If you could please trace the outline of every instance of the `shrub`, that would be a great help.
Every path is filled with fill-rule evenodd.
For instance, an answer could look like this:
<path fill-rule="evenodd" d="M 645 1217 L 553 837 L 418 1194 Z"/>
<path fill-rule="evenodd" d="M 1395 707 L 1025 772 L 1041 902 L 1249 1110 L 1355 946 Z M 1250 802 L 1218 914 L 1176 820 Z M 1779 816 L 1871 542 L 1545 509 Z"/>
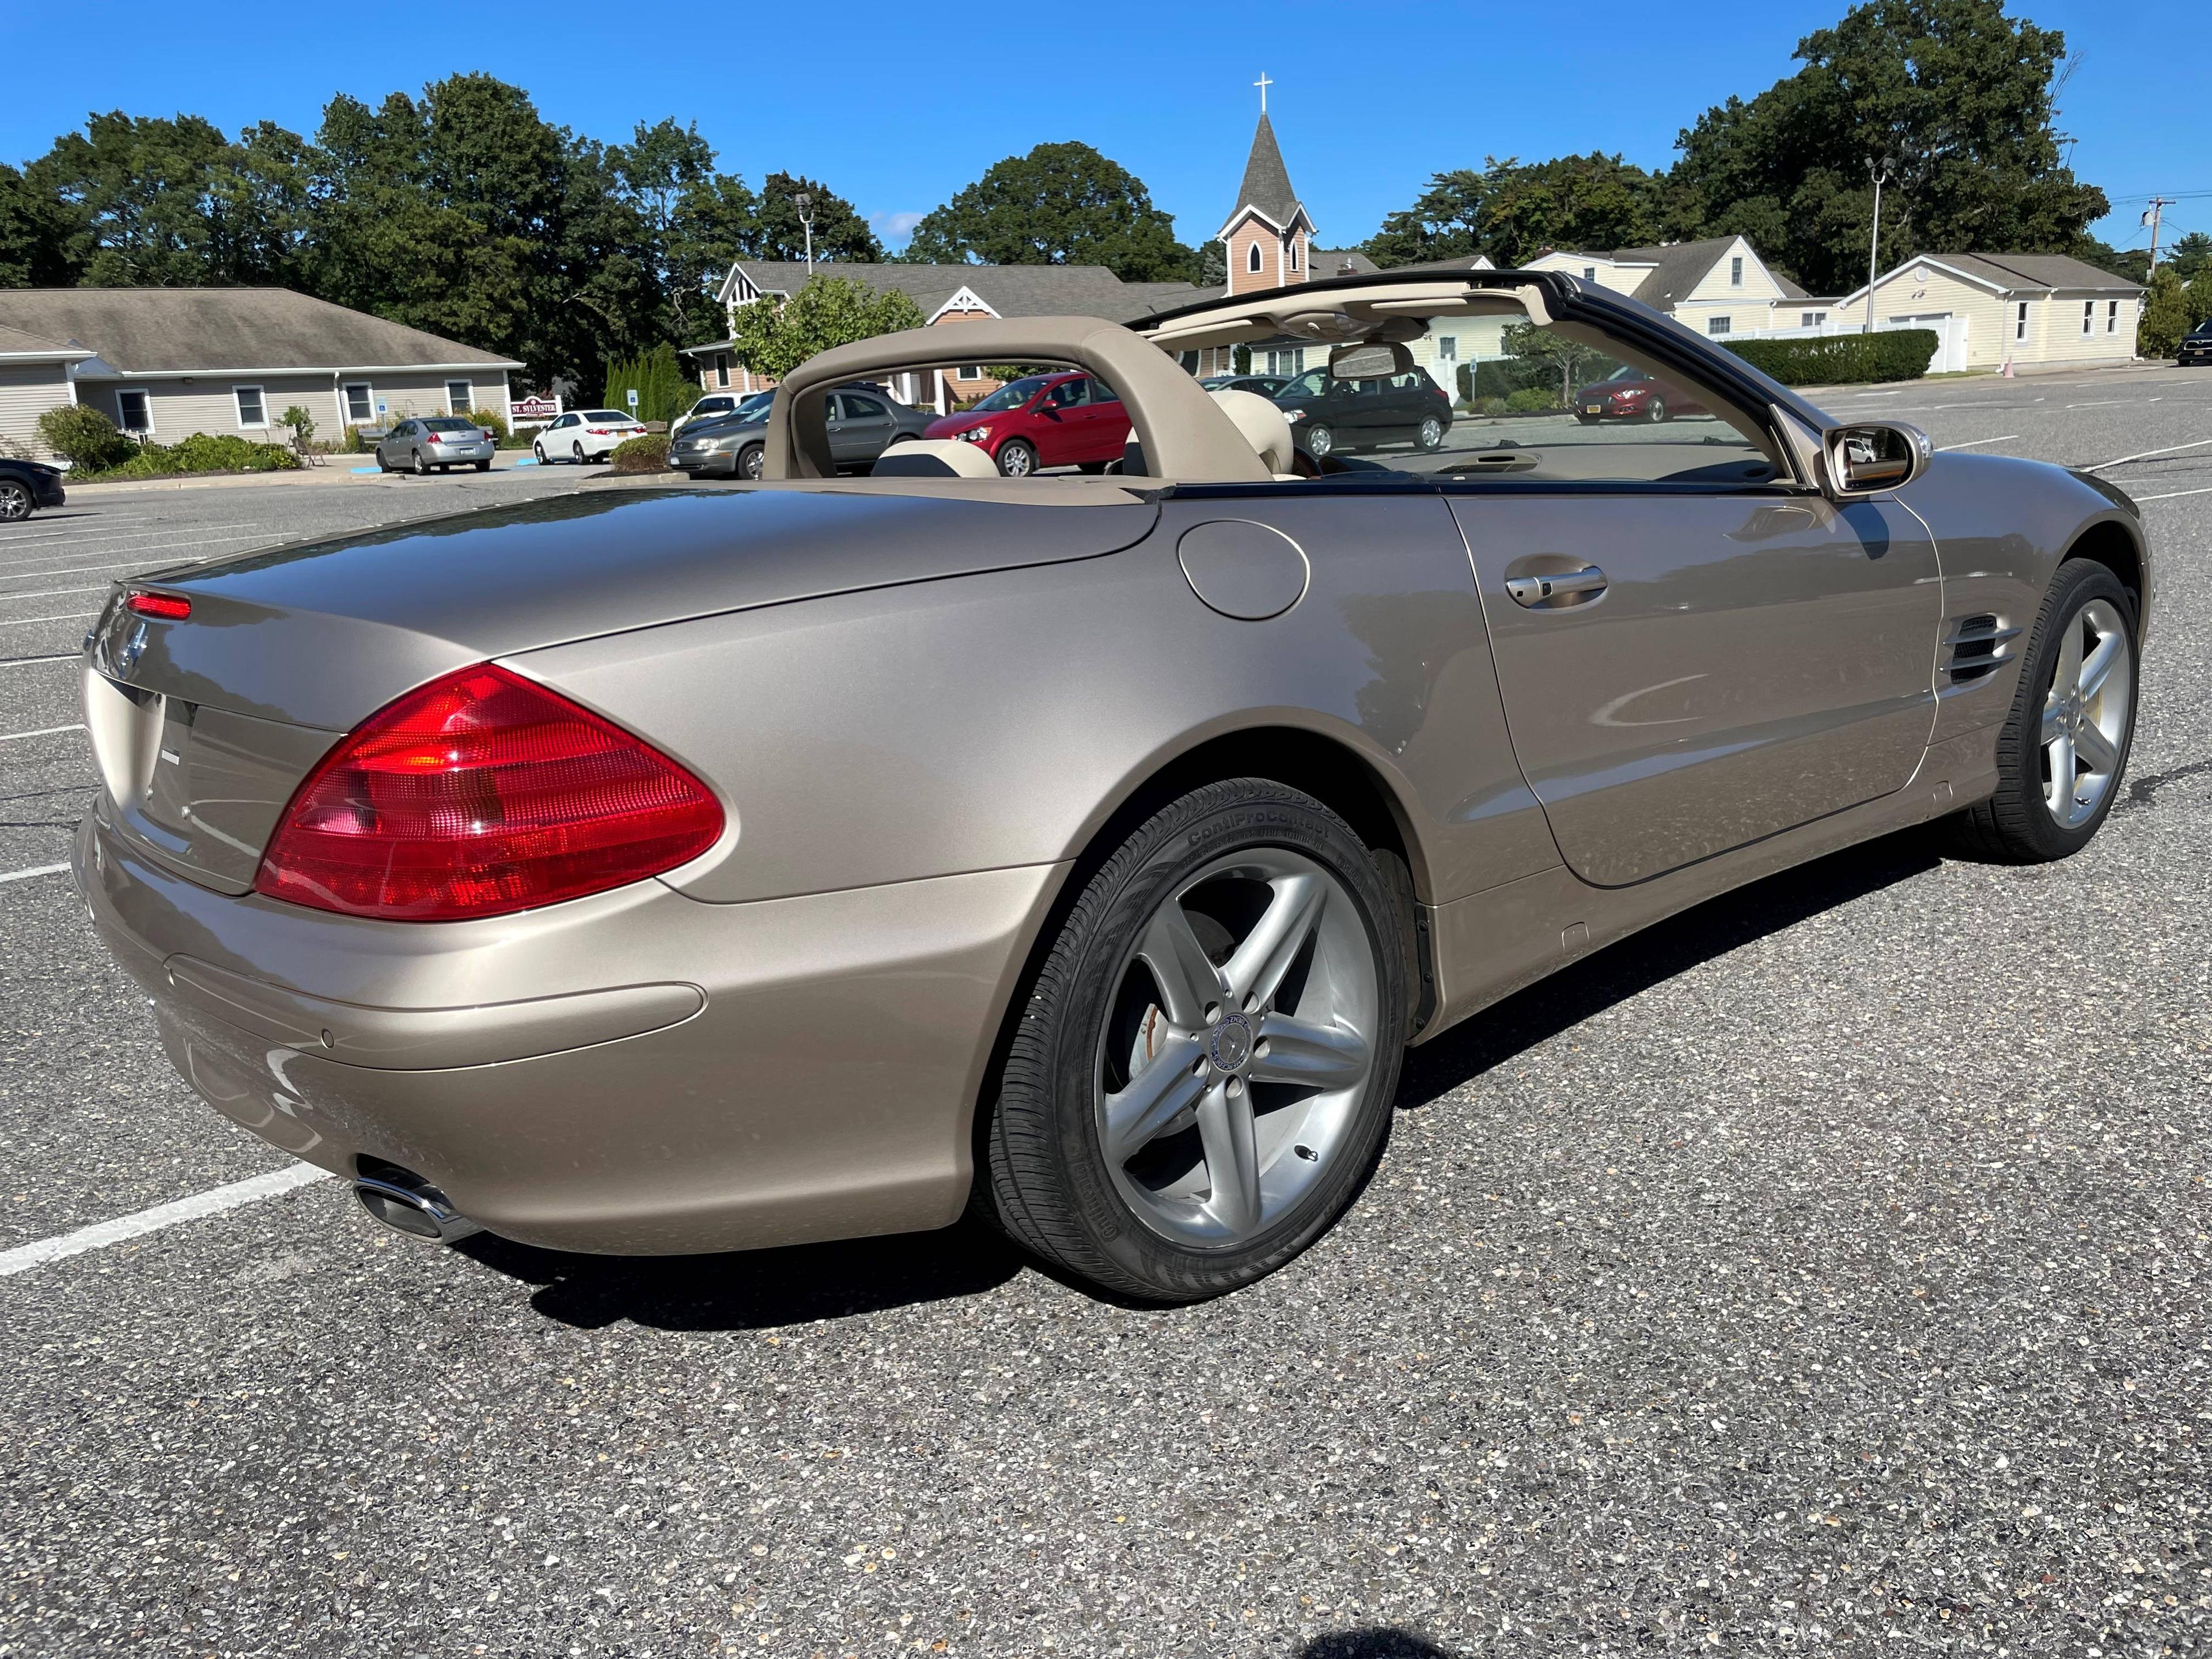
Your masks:
<path fill-rule="evenodd" d="M 295 404 L 287 407 L 279 417 L 279 424 L 292 432 L 295 446 L 305 448 L 314 437 L 316 424 L 310 412 L 303 407 Z"/>
<path fill-rule="evenodd" d="M 1514 413 L 1533 413 L 1554 411 L 1559 407 L 1557 395 L 1548 386 L 1529 386 L 1515 391 L 1504 398 L 1504 409 Z"/>
<path fill-rule="evenodd" d="M 1922 378 L 1942 340 L 1932 330 L 1908 329 L 1805 338 L 1726 341 L 1727 348 L 1774 379 L 1794 387 L 1870 383 Z"/>
<path fill-rule="evenodd" d="M 152 442 L 137 447 L 125 459 L 89 475 L 95 478 L 128 479 L 212 472 L 267 471 L 297 469 L 301 464 L 295 453 L 285 445 L 256 442 L 232 434 L 192 434 L 172 447 Z"/>
<path fill-rule="evenodd" d="M 106 416 L 88 405 L 72 404 L 51 408 L 39 416 L 35 426 L 42 443 L 48 450 L 69 461 L 74 469 L 88 472 L 118 465 L 132 454 L 137 446 Z"/>
<path fill-rule="evenodd" d="M 2187 292 L 2178 275 L 2169 264 L 2152 273 L 2140 316 L 2135 355 L 2151 360 L 2175 356 L 2180 339 L 2190 331 L 2195 319 L 2191 314 Z"/>
<path fill-rule="evenodd" d="M 610 457 L 611 470 L 622 473 L 647 473 L 667 471 L 668 440 L 665 434 L 652 434 L 627 440 L 617 447 Z"/>
<path fill-rule="evenodd" d="M 466 418 L 491 434 L 495 447 L 507 447 L 511 434 L 506 419 L 500 412 L 486 408 L 472 408 L 467 411 Z"/>

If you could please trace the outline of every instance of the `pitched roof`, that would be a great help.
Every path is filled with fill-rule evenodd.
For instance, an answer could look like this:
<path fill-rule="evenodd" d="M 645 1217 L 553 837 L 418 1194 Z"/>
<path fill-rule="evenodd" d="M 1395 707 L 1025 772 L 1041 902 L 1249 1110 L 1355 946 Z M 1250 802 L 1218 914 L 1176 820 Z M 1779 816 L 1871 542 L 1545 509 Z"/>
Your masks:
<path fill-rule="evenodd" d="M 91 356 L 92 353 L 83 347 L 73 347 L 61 341 L 44 337 L 15 327 L 0 325 L 0 358 L 41 357 L 74 361 Z"/>
<path fill-rule="evenodd" d="M 856 281 L 878 293 L 894 289 L 906 293 L 931 317 L 965 287 L 1000 316 L 1095 315 L 1121 322 L 1171 304 L 1190 303 L 1202 292 L 1188 283 L 1124 283 L 1105 266 L 1065 264 L 994 264 L 817 262 L 813 274 Z M 738 260 L 736 265 L 759 292 L 789 295 L 803 286 L 809 276 L 805 263 Z"/>
<path fill-rule="evenodd" d="M 228 370 L 281 371 L 474 365 L 519 368 L 521 364 L 481 349 L 281 288 L 0 289 L 0 325 L 85 347 L 119 372 L 129 374 Z"/>
<path fill-rule="evenodd" d="M 1316 278 L 1352 274 L 1362 275 L 1375 273 L 1379 268 L 1370 258 L 1356 248 L 1337 249 L 1316 249 L 1310 250 L 1309 268 Z"/>
<path fill-rule="evenodd" d="M 2089 289 L 2140 293 L 2144 286 L 2064 254 L 1988 254 L 1929 252 L 1915 257 L 1944 264 L 2007 289 Z"/>
<path fill-rule="evenodd" d="M 1279 228 L 1285 228 L 1302 216 L 1311 222 L 1292 186 L 1268 116 L 1263 112 L 1260 117 L 1244 173 L 1231 216 L 1217 234 L 1225 235 L 1241 213 L 1255 209 Z"/>

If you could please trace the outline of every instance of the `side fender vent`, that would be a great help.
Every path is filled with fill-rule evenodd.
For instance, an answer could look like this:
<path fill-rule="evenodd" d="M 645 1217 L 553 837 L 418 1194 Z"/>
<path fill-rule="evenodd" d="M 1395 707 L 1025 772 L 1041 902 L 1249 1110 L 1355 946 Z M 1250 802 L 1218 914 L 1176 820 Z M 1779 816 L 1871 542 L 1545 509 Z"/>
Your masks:
<path fill-rule="evenodd" d="M 1951 685 L 1970 685 L 1992 676 L 1999 667 L 2012 660 L 2015 653 L 2012 644 L 2021 630 L 2004 625 L 2000 617 L 1983 612 L 1955 619 L 1948 626 L 1943 642 L 1943 666 Z"/>

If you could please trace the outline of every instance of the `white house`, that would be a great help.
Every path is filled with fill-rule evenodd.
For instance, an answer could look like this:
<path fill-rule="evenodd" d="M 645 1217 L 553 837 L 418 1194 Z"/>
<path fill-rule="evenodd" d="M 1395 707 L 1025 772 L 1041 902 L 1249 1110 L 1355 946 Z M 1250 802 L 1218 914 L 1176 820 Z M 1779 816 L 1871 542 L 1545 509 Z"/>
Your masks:
<path fill-rule="evenodd" d="M 167 444 L 198 431 L 276 441 L 283 409 L 296 404 L 307 409 L 325 434 L 349 426 L 379 426 L 405 415 L 507 409 L 510 373 L 522 363 L 284 289 L 0 289 L 0 438 L 37 450 L 36 419 L 46 409 L 75 402 L 96 406 L 124 430 Z"/>
<path fill-rule="evenodd" d="M 1842 326 L 1863 325 L 1870 313 L 1875 328 L 1929 326 L 1957 343 L 1941 366 L 1959 369 L 1996 369 L 2005 365 L 2082 365 L 2132 360 L 2144 287 L 2066 255 L 1929 253 L 1916 256 L 1874 281 L 1871 304 L 1866 285 L 1835 302 L 1833 311 Z"/>
<path fill-rule="evenodd" d="M 1770 270 L 1745 238 L 1733 236 L 1605 252 L 1549 250 L 1526 262 L 1529 269 L 1563 270 L 1632 297 L 1711 337 L 1822 327 L 1834 308 L 1830 301 L 1810 299 L 1798 284 Z"/>

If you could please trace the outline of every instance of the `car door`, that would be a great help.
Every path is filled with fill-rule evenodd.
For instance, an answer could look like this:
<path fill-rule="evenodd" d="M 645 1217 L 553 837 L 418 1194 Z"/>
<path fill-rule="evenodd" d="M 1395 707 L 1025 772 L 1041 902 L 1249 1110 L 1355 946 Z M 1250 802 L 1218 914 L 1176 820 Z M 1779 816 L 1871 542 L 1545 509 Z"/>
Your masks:
<path fill-rule="evenodd" d="M 1087 462 L 1103 462 L 1120 459 L 1133 427 L 1124 404 L 1109 386 L 1094 380 L 1091 384 L 1087 424 L 1087 443 L 1083 459 Z"/>
<path fill-rule="evenodd" d="M 1390 417 L 1386 380 L 1379 378 L 1334 382 L 1328 416 L 1338 428 L 1338 447 L 1370 448 L 1389 439 Z"/>
<path fill-rule="evenodd" d="M 862 393 L 847 392 L 838 394 L 844 405 L 844 428 L 848 451 L 854 465 L 871 465 L 889 445 L 895 427 L 889 410 L 879 399 Z"/>
<path fill-rule="evenodd" d="M 1088 377 L 1077 376 L 1056 384 L 1047 391 L 1036 407 L 1040 416 L 1036 439 L 1041 466 L 1069 465 L 1087 459 L 1088 421 L 1091 412 Z"/>
<path fill-rule="evenodd" d="M 1695 386 L 1696 402 L 1714 411 L 1658 428 L 1569 425 L 1480 481 L 1438 475 L 1470 551 L 1516 751 L 1570 868 L 1595 885 L 1632 884 L 1898 790 L 1913 777 L 1932 732 L 1942 589 L 1935 548 L 1917 518 L 1886 498 L 1834 503 L 1777 475 L 1786 462 L 1759 418 Z"/>

